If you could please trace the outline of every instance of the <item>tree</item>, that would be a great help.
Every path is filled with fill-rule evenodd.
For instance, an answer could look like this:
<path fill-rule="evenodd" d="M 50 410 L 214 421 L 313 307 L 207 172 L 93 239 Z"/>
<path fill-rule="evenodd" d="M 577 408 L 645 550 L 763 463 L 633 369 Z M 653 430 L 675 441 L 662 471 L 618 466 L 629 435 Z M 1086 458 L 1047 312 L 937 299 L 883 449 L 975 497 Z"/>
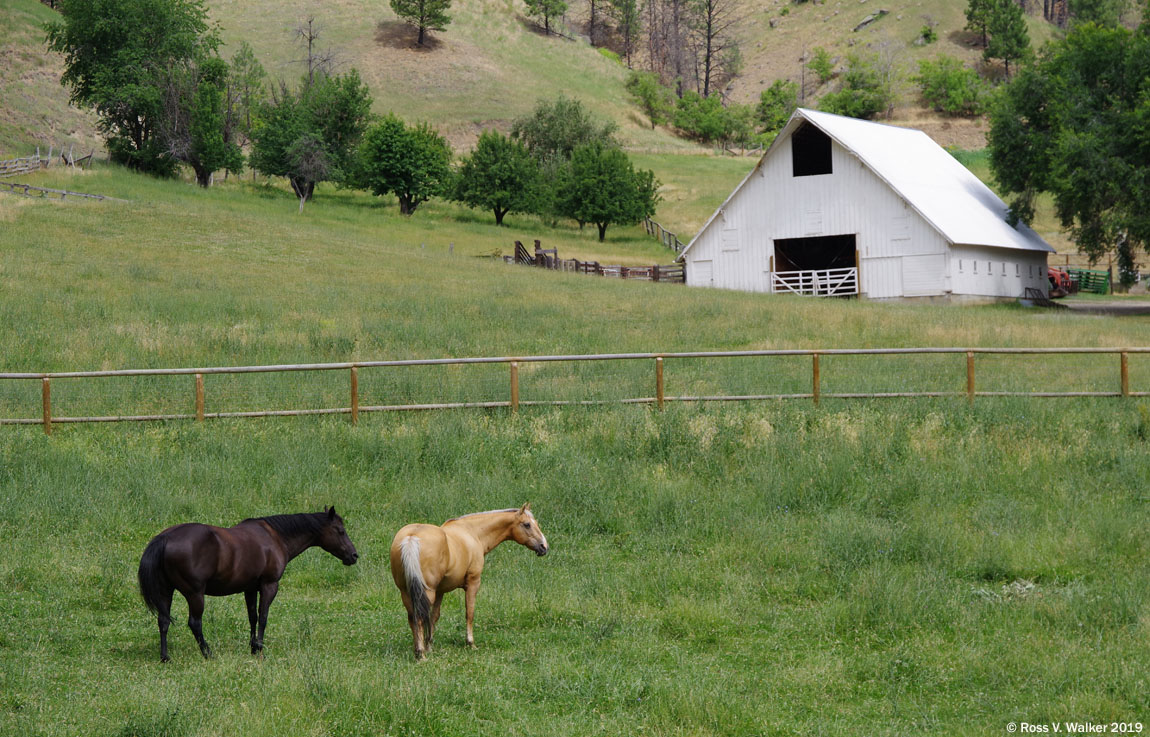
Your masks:
<path fill-rule="evenodd" d="M 451 175 L 450 164 L 452 153 L 448 142 L 426 122 L 410 127 L 392 113 L 367 131 L 359 152 L 359 172 L 356 183 L 378 196 L 393 193 L 398 197 L 401 215 L 412 215 L 418 206 L 432 197 L 443 194 L 447 189 Z"/>
<path fill-rule="evenodd" d="M 539 169 L 523 144 L 496 131 L 489 131 L 481 133 L 476 149 L 462 161 L 455 183 L 454 198 L 470 207 L 489 209 L 494 213 L 497 225 L 501 225 L 507 212 L 534 212 L 538 207 Z"/>
<path fill-rule="evenodd" d="M 701 96 L 707 97 L 711 94 L 713 83 L 725 81 L 737 73 L 739 64 L 738 47 L 733 35 L 734 27 L 742 20 L 735 0 L 691 0 L 690 12 L 692 17 L 690 23 L 697 53 L 701 55 L 698 66 L 700 70 Z"/>
<path fill-rule="evenodd" d="M 840 89 L 824 96 L 820 103 L 820 110 L 856 118 L 871 119 L 888 110 L 893 103 L 893 94 L 889 77 L 885 75 L 877 57 L 864 57 L 850 56 Z"/>
<path fill-rule="evenodd" d="M 983 47 L 988 45 L 988 35 L 991 18 L 997 0 L 969 0 L 965 15 L 967 22 L 965 29 L 980 34 Z"/>
<path fill-rule="evenodd" d="M 638 0 L 608 0 L 610 7 L 610 13 L 615 22 L 616 29 L 622 43 L 622 54 L 628 68 L 632 68 L 632 56 L 641 31 L 641 21 Z"/>
<path fill-rule="evenodd" d="M 1072 0 L 1070 10 L 1075 23 L 1085 23 L 1090 22 L 1109 27 L 1115 27 L 1119 25 L 1123 14 L 1130 6 L 1129 0 Z"/>
<path fill-rule="evenodd" d="M 1150 132 L 1150 33 L 1087 25 L 1074 27 L 1063 41 L 1049 43 L 1036 65 L 1025 68 L 1004 89 L 990 115 L 989 147 L 992 172 L 1002 189 L 1012 195 L 1011 218 L 1029 223 L 1034 217 L 1034 202 L 1039 191 L 1052 193 L 1057 214 L 1082 252 L 1095 261 L 1110 252 L 1118 257 L 1121 279 L 1128 284 L 1133 278 L 1133 255 L 1139 248 L 1150 251 Z"/>
<path fill-rule="evenodd" d="M 923 100 L 935 110 L 952 116 L 963 115 L 970 116 L 980 114 L 983 108 L 983 103 L 988 93 L 987 86 L 975 70 L 965 67 L 959 59 L 947 56 L 941 56 L 934 60 L 923 60 L 919 62 L 919 74 L 915 79 L 920 85 Z"/>
<path fill-rule="evenodd" d="M 580 222 L 596 223 L 600 241 L 604 241 L 607 227 L 612 224 L 633 224 L 653 215 L 659 198 L 657 192 L 659 184 L 651 171 L 635 171 L 626 154 L 620 149 L 597 141 L 580 146 L 574 151 L 569 165 L 564 168 L 556 195 L 557 211 Z"/>
<path fill-rule="evenodd" d="M 670 114 L 674 107 L 674 96 L 672 91 L 663 85 L 655 73 L 632 71 L 629 75 L 625 85 L 628 92 L 649 118 L 653 129 L 658 125 L 668 122 Z"/>
<path fill-rule="evenodd" d="M 990 38 L 983 55 L 985 60 L 1000 59 L 1004 62 L 1006 78 L 1010 77 L 1010 61 L 1026 58 L 1030 53 L 1030 41 L 1022 8 L 1013 0 L 994 0 L 988 26 Z"/>
<path fill-rule="evenodd" d="M 241 149 L 249 144 L 254 124 L 254 117 L 260 105 L 264 104 L 267 98 L 265 84 L 267 75 L 250 46 L 246 41 L 241 43 L 239 48 L 232 58 L 227 79 L 226 104 L 225 140 L 236 143 Z"/>
<path fill-rule="evenodd" d="M 168 70 L 164 93 L 165 102 L 164 113 L 160 117 L 158 137 L 166 145 L 169 156 L 190 166 L 195 173 L 197 183 L 204 188 L 209 187 L 214 172 L 221 169 L 237 171 L 242 168 L 243 156 L 238 145 L 228 139 L 226 90 L 228 74 L 228 64 L 219 58 L 208 58 L 196 65 Z"/>
<path fill-rule="evenodd" d="M 783 128 L 798 106 L 798 84 L 790 80 L 777 80 L 768 88 L 763 90 L 760 95 L 760 100 L 755 111 L 757 119 L 764 133 L 775 133 Z"/>
<path fill-rule="evenodd" d="M 613 145 L 616 126 L 613 122 L 598 120 L 579 100 L 560 96 L 552 101 L 540 100 L 531 115 L 518 118 L 512 122 L 511 137 L 521 141 L 536 160 L 545 166 L 554 161 L 567 161 L 578 146 L 595 141 L 600 141 Z"/>
<path fill-rule="evenodd" d="M 201 0 L 60 0 L 61 20 L 46 26 L 49 48 L 64 55 L 65 69 L 60 82 L 71 89 L 71 101 L 78 106 L 95 108 L 110 157 L 134 170 L 170 176 L 178 165 L 157 135 L 164 106 L 164 76 L 168 70 L 212 56 L 220 42 L 207 20 L 207 12 Z"/>
<path fill-rule="evenodd" d="M 393 11 L 401 18 L 418 29 L 417 45 L 424 46 L 425 36 L 427 30 L 444 31 L 452 19 L 446 14 L 450 8 L 451 0 L 390 0 L 390 5 Z"/>
<path fill-rule="evenodd" d="M 540 17 L 543 19 L 545 32 L 550 36 L 551 30 L 551 23 L 552 19 L 563 15 L 567 9 L 567 3 L 563 0 L 525 0 L 529 16 Z"/>
<path fill-rule="evenodd" d="M 268 102 L 260 106 L 252 136 L 251 166 L 264 174 L 287 177 L 300 202 L 300 211 L 314 192 L 315 185 L 322 181 L 347 181 L 354 170 L 355 152 L 370 119 L 371 96 L 355 69 L 347 74 L 333 77 L 321 72 L 313 75 L 311 85 L 304 76 L 299 92 L 293 92 L 281 83 Z"/>

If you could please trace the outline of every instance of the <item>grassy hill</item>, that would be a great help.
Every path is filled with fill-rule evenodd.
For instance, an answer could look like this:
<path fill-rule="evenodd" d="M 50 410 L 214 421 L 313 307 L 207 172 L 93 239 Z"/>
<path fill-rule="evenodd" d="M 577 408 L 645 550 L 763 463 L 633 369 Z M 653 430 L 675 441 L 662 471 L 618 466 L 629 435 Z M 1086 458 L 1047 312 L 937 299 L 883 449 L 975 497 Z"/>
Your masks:
<path fill-rule="evenodd" d="M 1008 722 L 1137 721 L 1150 711 L 1150 568 L 1146 399 L 980 400 L 954 400 L 674 406 L 664 413 L 637 406 L 369 415 L 354 428 L 341 419 L 312 418 L 132 425 L 0 429 L 0 733 L 17 735 L 438 735 L 1002 734 Z M 1150 324 L 996 306 L 970 308 L 777 298 L 544 272 L 473 257 L 543 231 L 532 219 L 509 218 L 510 228 L 442 203 L 403 220 L 390 202 L 324 189 L 299 217 L 290 192 L 233 180 L 209 191 L 105 170 L 73 175 L 53 169 L 37 181 L 122 197 L 129 202 L 49 202 L 1 196 L 0 368 L 21 371 L 473 355 L 827 346 L 1150 344 Z M 315 550 L 291 563 L 270 616 L 265 660 L 249 657 L 242 599 L 210 599 L 203 624 L 218 659 L 202 662 L 175 603 L 169 666 L 158 663 L 156 629 L 135 593 L 135 568 L 147 539 L 170 524 L 191 520 L 230 525 L 248 516 L 319 509 L 334 502 L 362 556 L 351 569 Z M 387 574 L 386 547 L 398 527 L 531 500 L 553 550 L 542 560 L 509 545 L 489 555 L 477 612 L 477 650 L 464 648 L 459 594 L 449 597 L 431 660 L 413 664 L 404 612 Z M 1115 385 L 1116 362 L 1075 357 L 1044 361 L 1029 357 L 980 362 L 986 385 L 1098 389 Z M 895 389 L 931 381 L 961 387 L 961 364 L 826 358 L 827 389 Z M 809 362 L 669 365 L 668 392 L 682 391 L 686 381 L 742 381 L 748 388 L 809 379 Z M 191 401 L 185 385 L 59 382 L 52 395 L 61 407 Z M 291 378 L 262 387 L 208 381 L 210 401 L 289 403 L 326 388 Z M 563 253 L 658 255 L 632 231 L 604 246 L 572 229 L 550 235 Z M 575 385 L 607 389 L 651 376 L 586 370 Z M 433 395 L 469 385 L 456 374 L 421 374 L 412 389 Z M 28 394 L 0 388 L 0 410 L 38 405 L 36 385 Z M 566 377 L 524 369 L 524 392 L 542 392 Z M 1131 359 L 1133 389 L 1150 388 L 1150 358 Z"/>

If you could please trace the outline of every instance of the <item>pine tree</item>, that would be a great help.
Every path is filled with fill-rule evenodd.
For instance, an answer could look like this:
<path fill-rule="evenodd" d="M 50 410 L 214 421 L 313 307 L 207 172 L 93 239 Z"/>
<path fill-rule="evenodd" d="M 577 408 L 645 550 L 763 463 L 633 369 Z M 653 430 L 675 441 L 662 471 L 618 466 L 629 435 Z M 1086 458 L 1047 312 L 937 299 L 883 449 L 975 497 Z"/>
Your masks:
<path fill-rule="evenodd" d="M 1013 0 L 995 0 L 990 17 L 989 26 L 990 39 L 983 55 L 986 60 L 999 59 L 1004 61 L 1006 77 L 1010 77 L 1010 61 L 1026 58 L 1030 53 L 1030 41 L 1022 8 Z"/>
<path fill-rule="evenodd" d="M 966 29 L 981 34 L 982 44 L 985 48 L 988 44 L 988 34 L 991 16 L 997 0 L 969 0 L 965 14 L 967 21 Z"/>
<path fill-rule="evenodd" d="M 450 8 L 451 0 L 390 0 L 390 5 L 393 11 L 406 22 L 418 28 L 418 35 L 417 44 L 423 47 L 425 40 L 427 30 L 443 31 L 452 19 L 446 14 Z"/>

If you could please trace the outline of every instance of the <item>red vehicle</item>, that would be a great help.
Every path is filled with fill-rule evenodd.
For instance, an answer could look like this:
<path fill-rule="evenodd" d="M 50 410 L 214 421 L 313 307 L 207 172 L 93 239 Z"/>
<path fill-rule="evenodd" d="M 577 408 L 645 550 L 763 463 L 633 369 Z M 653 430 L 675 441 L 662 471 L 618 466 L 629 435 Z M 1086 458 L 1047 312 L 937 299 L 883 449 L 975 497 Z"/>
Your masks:
<path fill-rule="evenodd" d="M 1048 277 L 1050 284 L 1050 297 L 1055 298 L 1064 297 L 1073 292 L 1075 285 L 1069 274 L 1065 271 L 1052 267 L 1048 267 Z"/>

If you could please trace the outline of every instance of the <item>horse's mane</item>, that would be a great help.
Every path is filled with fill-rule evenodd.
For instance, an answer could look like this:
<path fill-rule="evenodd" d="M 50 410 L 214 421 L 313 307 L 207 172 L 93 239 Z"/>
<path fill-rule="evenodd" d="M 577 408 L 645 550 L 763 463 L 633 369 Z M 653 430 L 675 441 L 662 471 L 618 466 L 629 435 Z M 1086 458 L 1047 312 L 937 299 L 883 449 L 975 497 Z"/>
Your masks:
<path fill-rule="evenodd" d="M 520 508 L 512 508 L 471 513 L 447 520 L 444 524 L 466 518 L 483 515 L 518 512 Z M 530 511 L 527 513 L 533 517 Z"/>
<path fill-rule="evenodd" d="M 278 533 L 285 536 L 295 536 L 301 534 L 317 534 L 322 528 L 327 514 L 321 513 L 300 513 L 298 514 L 286 514 L 244 519 L 241 524 L 253 522 L 263 522 L 267 524 Z"/>

